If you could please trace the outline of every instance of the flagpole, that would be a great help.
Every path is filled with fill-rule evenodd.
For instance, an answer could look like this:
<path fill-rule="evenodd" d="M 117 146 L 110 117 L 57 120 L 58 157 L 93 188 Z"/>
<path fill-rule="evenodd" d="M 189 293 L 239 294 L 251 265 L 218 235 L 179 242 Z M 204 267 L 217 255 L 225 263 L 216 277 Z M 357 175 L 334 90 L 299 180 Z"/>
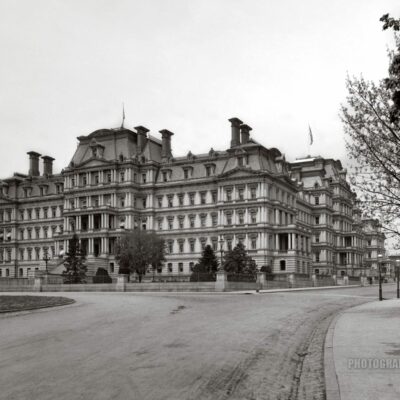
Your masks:
<path fill-rule="evenodd" d="M 125 116 L 124 103 L 123 103 L 122 118 L 121 129 L 125 128 L 124 127 Z"/>

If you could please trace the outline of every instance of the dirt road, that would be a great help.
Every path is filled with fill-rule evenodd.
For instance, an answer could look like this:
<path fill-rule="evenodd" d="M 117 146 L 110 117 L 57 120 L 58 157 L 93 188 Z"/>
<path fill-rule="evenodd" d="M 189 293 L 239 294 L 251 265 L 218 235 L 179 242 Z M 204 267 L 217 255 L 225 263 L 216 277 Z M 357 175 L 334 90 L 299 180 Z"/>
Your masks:
<path fill-rule="evenodd" d="M 122 399 L 155 400 L 180 399 L 324 399 L 322 359 L 323 339 L 331 318 L 341 309 L 373 300 L 377 288 L 359 288 L 306 292 L 267 294 L 237 294 L 139 295 L 128 293 L 68 293 L 77 303 L 58 309 L 50 309 L 19 315 L 0 317 L 0 398 L 22 400 Z"/>

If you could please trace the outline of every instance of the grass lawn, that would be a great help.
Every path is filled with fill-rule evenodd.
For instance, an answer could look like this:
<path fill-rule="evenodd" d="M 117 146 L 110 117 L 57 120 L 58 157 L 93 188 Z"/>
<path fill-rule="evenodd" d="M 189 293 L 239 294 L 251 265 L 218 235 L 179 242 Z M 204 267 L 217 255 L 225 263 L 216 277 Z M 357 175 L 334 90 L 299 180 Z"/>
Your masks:
<path fill-rule="evenodd" d="M 30 310 L 39 308 L 59 306 L 74 303 L 74 300 L 68 298 L 62 297 L 35 296 L 27 296 L 23 295 L 19 296 L 0 295 L 0 313 L 9 312 L 13 312 L 26 310 Z"/>

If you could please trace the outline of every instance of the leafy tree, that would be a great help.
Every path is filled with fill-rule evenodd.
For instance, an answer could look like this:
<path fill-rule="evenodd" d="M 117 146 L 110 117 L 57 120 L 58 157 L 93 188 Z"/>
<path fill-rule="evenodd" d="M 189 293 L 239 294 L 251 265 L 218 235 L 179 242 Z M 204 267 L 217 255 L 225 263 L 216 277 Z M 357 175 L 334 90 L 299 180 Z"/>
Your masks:
<path fill-rule="evenodd" d="M 218 268 L 219 263 L 213 249 L 210 245 L 206 245 L 204 249 L 201 257 L 198 262 L 194 267 L 190 280 L 193 281 L 211 281 L 215 279 L 215 274 Z"/>
<path fill-rule="evenodd" d="M 159 237 L 156 233 L 138 229 L 127 233 L 126 233 L 119 238 L 116 245 L 116 259 L 119 265 L 119 274 L 127 274 L 136 273 L 139 277 L 139 283 L 142 279 L 142 276 L 146 274 L 146 270 L 150 265 L 153 269 L 162 267 L 162 262 L 165 261 L 165 243 L 163 239 Z"/>
<path fill-rule="evenodd" d="M 225 254 L 223 269 L 229 273 L 238 274 L 252 274 L 256 272 L 256 265 L 253 259 L 248 255 L 244 245 L 240 241 L 233 249 Z"/>
<path fill-rule="evenodd" d="M 78 237 L 75 233 L 69 241 L 69 249 L 67 253 L 64 262 L 65 271 L 63 271 L 62 275 L 65 283 L 75 284 L 76 283 L 86 283 L 86 276 L 87 268 L 85 264 L 85 256 L 80 246 Z"/>
<path fill-rule="evenodd" d="M 400 39 L 396 36 L 396 50 L 389 54 L 390 62 L 389 77 L 376 83 L 366 80 L 362 77 L 348 77 L 346 83 L 348 94 L 346 104 L 341 106 L 341 117 L 347 138 L 346 145 L 349 157 L 353 160 L 352 173 L 350 179 L 357 191 L 361 201 L 360 206 L 366 216 L 380 219 L 386 232 L 392 233 L 400 238 L 400 232 L 398 224 L 398 218 L 400 214 L 400 127 L 399 123 L 400 111 Z M 399 31 L 399 21 L 384 15 L 381 19 L 384 24 L 383 29 L 391 28 Z"/>

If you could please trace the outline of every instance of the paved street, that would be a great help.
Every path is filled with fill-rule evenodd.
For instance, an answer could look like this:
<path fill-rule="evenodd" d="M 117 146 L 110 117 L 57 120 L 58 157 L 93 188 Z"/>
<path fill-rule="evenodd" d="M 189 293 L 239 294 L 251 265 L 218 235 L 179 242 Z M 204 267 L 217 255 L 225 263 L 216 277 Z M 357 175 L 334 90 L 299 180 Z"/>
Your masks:
<path fill-rule="evenodd" d="M 369 301 L 376 300 L 377 287 L 370 287 L 267 294 L 192 294 L 68 293 L 77 303 L 57 309 L 47 309 L 19 315 L 0 317 L 0 399 L 69 399 L 226 399 L 324 399 L 324 392 L 322 351 L 325 334 L 331 320 L 340 310 Z M 383 294 L 388 297 L 394 297 L 394 285 L 386 285 Z"/>

